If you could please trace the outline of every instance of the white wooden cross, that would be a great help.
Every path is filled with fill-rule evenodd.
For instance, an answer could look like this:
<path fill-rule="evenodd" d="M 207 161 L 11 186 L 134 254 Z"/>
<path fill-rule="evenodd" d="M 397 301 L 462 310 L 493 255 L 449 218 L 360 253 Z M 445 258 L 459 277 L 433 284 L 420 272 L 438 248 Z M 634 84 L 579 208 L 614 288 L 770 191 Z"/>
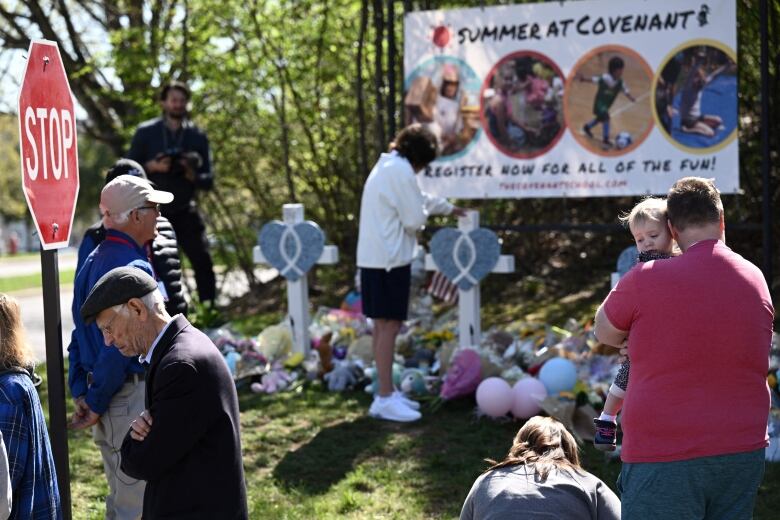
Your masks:
<path fill-rule="evenodd" d="M 307 355 L 310 349 L 309 328 L 310 321 L 307 272 L 295 280 L 287 279 L 288 317 L 290 321 L 293 337 L 293 351 Z M 304 222 L 304 206 L 300 204 L 283 204 L 283 221 L 290 231 L 297 224 Z M 336 264 L 339 258 L 337 246 L 325 245 L 316 263 L 321 265 Z M 253 258 L 255 263 L 270 264 L 263 254 L 259 245 L 253 247 Z"/>
<path fill-rule="evenodd" d="M 471 347 L 479 344 L 481 340 L 481 301 L 480 284 L 476 283 L 471 289 L 463 290 L 459 288 L 458 315 L 459 347 Z M 466 215 L 458 218 L 458 229 L 464 233 L 468 233 L 473 230 L 479 228 L 479 211 L 469 210 Z M 491 273 L 512 273 L 515 269 L 515 258 L 511 255 L 500 255 L 496 264 Z M 426 254 L 425 261 L 425 269 L 433 271 L 439 270 L 431 254 Z"/>

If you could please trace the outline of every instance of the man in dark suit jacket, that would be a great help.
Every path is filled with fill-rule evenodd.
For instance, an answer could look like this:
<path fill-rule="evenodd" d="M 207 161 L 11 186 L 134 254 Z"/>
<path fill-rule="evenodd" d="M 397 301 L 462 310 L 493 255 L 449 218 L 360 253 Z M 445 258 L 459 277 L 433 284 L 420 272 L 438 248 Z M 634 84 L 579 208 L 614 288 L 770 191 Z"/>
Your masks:
<path fill-rule="evenodd" d="M 132 423 L 121 449 L 123 471 L 134 478 L 146 480 L 143 513 L 145 519 L 167 518 L 188 519 L 247 519 L 248 515 L 239 431 L 240 420 L 235 386 L 222 356 L 207 336 L 191 325 L 182 314 L 171 318 L 166 311 L 155 280 L 140 269 L 121 267 L 109 272 L 98 281 L 81 307 L 81 314 L 85 322 L 96 321 L 107 345 L 114 344 L 124 356 L 139 356 L 142 363 L 148 363 L 146 379 L 146 409 Z"/>

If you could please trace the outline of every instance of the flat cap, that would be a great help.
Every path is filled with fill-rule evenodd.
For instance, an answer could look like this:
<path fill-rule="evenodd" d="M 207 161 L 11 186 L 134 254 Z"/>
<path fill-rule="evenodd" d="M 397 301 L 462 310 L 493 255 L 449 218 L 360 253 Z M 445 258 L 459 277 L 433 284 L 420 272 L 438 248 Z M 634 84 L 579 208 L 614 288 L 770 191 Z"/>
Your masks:
<path fill-rule="evenodd" d="M 140 298 L 157 289 L 159 284 L 141 268 L 126 266 L 113 269 L 101 277 L 92 288 L 80 309 L 80 313 L 84 323 L 88 324 L 95 320 L 98 314 L 104 310 L 116 305 L 124 304 L 133 298 Z"/>

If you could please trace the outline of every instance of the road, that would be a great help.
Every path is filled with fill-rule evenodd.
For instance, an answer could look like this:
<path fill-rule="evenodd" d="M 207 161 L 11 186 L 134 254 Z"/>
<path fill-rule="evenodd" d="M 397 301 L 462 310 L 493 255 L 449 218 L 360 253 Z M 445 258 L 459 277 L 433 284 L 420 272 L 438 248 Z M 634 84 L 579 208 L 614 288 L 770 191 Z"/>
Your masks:
<path fill-rule="evenodd" d="M 33 349 L 37 360 L 45 362 L 45 343 L 43 301 L 42 287 L 13 292 L 12 296 L 18 300 L 21 308 L 22 320 L 26 330 L 28 341 Z M 22 276 L 41 272 L 40 257 L 36 255 L 19 257 L 0 257 L 0 277 L 7 278 Z M 73 327 L 71 312 L 73 292 L 72 285 L 60 285 L 60 300 L 63 337 L 63 352 L 67 347 Z M 58 263 L 60 271 L 75 269 L 77 258 L 77 250 L 70 248 L 58 250 Z"/>
<path fill-rule="evenodd" d="M 16 291 L 12 294 L 20 303 L 23 322 L 26 330 L 28 342 L 34 350 L 36 359 L 42 362 L 46 360 L 44 327 L 43 294 L 41 288 Z M 63 352 L 65 352 L 70 341 L 70 335 L 73 328 L 71 309 L 73 294 L 73 285 L 60 286 L 60 299 L 63 345 Z"/>

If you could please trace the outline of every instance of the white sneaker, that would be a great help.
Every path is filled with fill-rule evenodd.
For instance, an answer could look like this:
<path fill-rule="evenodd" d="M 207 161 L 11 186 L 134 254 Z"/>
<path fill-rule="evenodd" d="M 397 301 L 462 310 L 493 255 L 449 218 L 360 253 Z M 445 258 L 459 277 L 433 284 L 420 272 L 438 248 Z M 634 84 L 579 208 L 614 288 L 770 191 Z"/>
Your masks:
<path fill-rule="evenodd" d="M 420 413 L 407 407 L 399 400 L 391 396 L 385 397 L 375 396 L 369 410 L 369 415 L 374 418 L 399 422 L 411 422 L 422 418 Z"/>
<path fill-rule="evenodd" d="M 421 408 L 420 403 L 414 400 L 407 398 L 402 392 L 398 391 L 393 391 L 392 397 L 400 401 L 406 406 L 411 409 L 417 411 Z"/>

